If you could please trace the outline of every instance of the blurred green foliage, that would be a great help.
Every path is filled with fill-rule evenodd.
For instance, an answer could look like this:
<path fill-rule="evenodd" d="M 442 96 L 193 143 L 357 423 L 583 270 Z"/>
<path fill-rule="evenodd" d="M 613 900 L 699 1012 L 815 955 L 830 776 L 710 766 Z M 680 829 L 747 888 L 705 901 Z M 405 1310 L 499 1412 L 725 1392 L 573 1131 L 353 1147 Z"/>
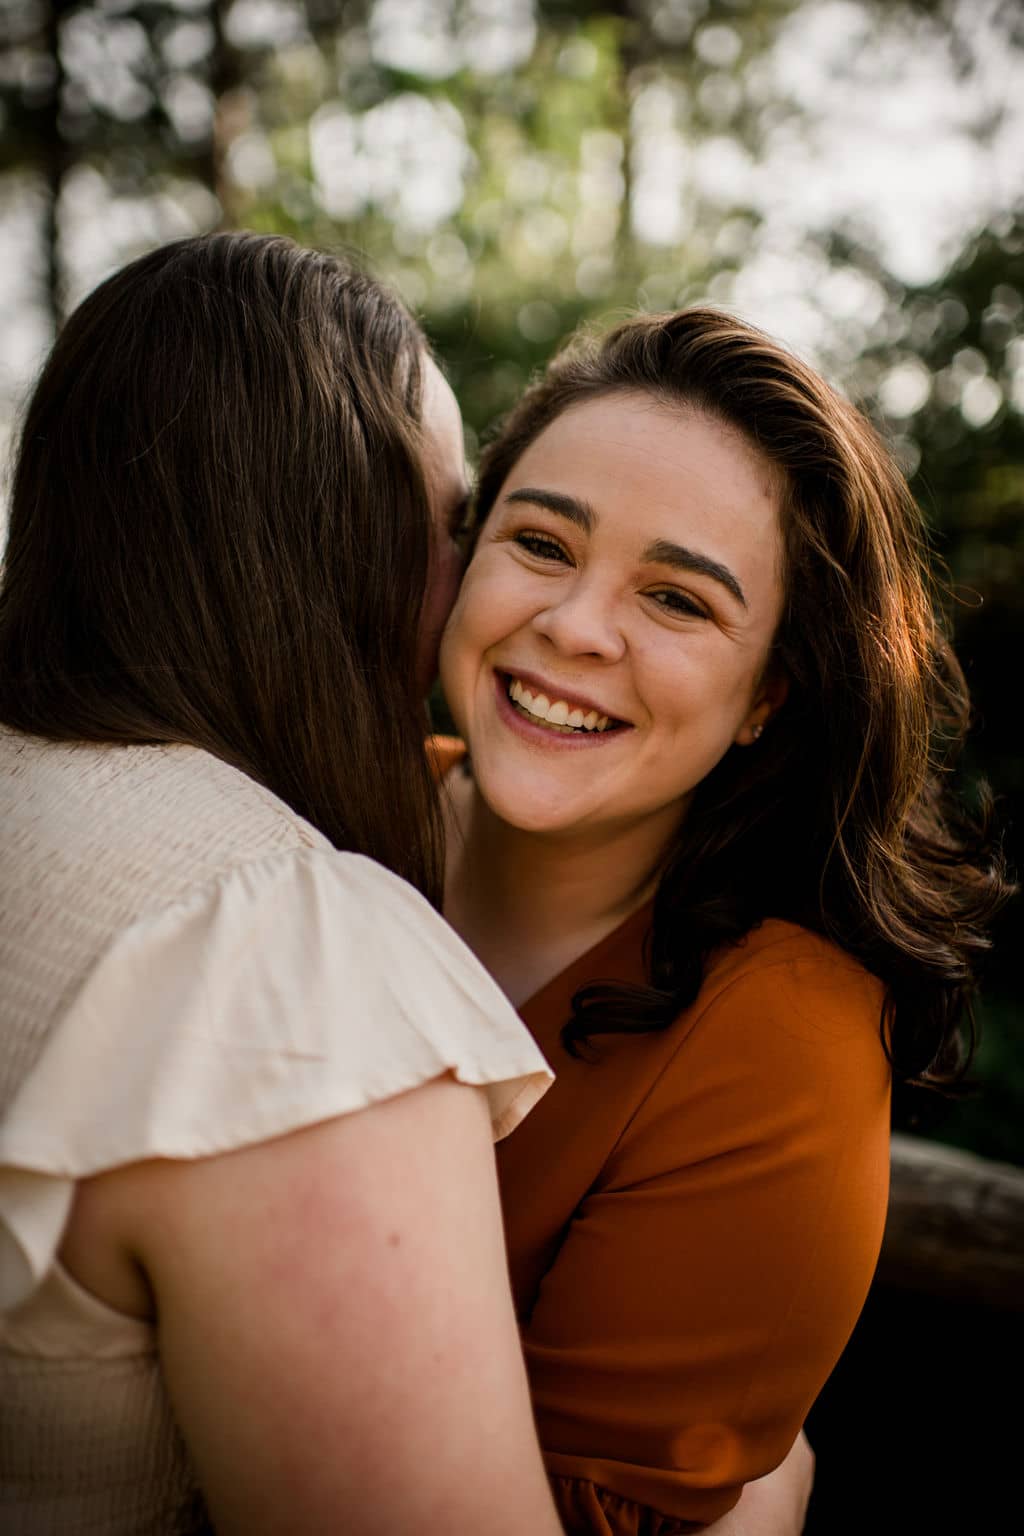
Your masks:
<path fill-rule="evenodd" d="M 948 607 L 960 655 L 971 686 L 976 722 L 968 752 L 967 776 L 986 778 L 999 796 L 1007 852 L 1014 870 L 1024 871 L 1024 739 L 1018 688 L 1024 643 L 1024 420 L 1019 379 L 1024 347 L 1021 338 L 1024 307 L 1024 217 L 1019 213 L 976 237 L 943 279 L 925 289 L 893 294 L 905 331 L 886 348 L 863 356 L 862 367 L 922 367 L 926 399 L 900 429 L 919 463 L 910 481 L 929 521 L 936 550 L 948 568 Z M 1018 897 L 999 922 L 979 1018 L 983 1037 L 975 1071 L 979 1089 L 955 1108 L 919 1101 L 906 1106 L 908 1126 L 1004 1160 L 1024 1163 L 1024 1006 L 1019 962 L 1024 946 L 1024 902 Z M 865 403 L 879 415 L 877 391 L 867 392 Z"/>
<path fill-rule="evenodd" d="M 559 343 L 581 322 L 602 325 L 631 308 L 671 308 L 699 297 L 734 303 L 753 260 L 774 250 L 765 233 L 773 207 L 749 192 L 766 146 L 802 143 L 815 125 L 778 52 L 802 48 L 795 26 L 812 13 L 849 28 L 849 43 L 823 55 L 824 85 L 867 78 L 885 63 L 892 92 L 921 49 L 940 49 L 965 94 L 992 48 L 1014 65 L 1024 91 L 1024 10 L 1016 0 L 854 0 L 830 7 L 817 0 L 166 0 L 4 0 L 0 8 L 0 174 L 5 188 L 28 186 L 41 198 L 34 297 L 57 318 L 76 286 L 81 207 L 102 183 L 117 237 L 108 264 L 202 221 L 288 232 L 307 244 L 357 247 L 421 315 L 451 375 L 467 421 L 469 452 Z M 986 775 L 1002 798 L 1012 860 L 1024 868 L 1024 772 L 1016 678 L 1024 647 L 1024 178 L 1015 205 L 995 210 L 937 281 L 911 287 L 891 270 L 881 243 L 855 221 L 810 208 L 799 240 L 774 260 L 807 264 L 805 306 L 821 309 L 816 360 L 880 422 L 910 476 L 949 574 L 950 611 L 978 706 L 968 774 Z M 1024 945 L 1021 903 L 1005 914 L 992 966 L 976 1097 L 952 1109 L 932 1100 L 900 1106 L 904 1124 L 1024 1163 L 1024 1009 L 1016 966 Z M 999 129 L 999 109 L 981 104 L 968 128 L 983 147 Z"/>

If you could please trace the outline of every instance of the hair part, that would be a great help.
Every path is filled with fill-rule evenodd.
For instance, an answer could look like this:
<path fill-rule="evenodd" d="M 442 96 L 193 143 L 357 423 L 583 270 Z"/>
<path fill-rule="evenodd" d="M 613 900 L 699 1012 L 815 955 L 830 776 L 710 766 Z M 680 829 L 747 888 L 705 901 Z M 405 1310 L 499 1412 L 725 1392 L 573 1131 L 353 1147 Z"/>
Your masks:
<path fill-rule="evenodd" d="M 761 332 L 724 312 L 699 306 L 672 314 L 634 317 L 598 340 L 577 337 L 549 366 L 503 423 L 482 457 L 475 526 L 486 520 L 514 463 L 551 422 L 573 406 L 618 393 L 643 394 L 673 409 L 688 408 L 739 432 L 774 474 L 781 510 L 786 601 L 768 664 L 785 668 L 788 696 L 755 748 L 733 747 L 699 786 L 658 881 L 648 950 L 649 986 L 598 983 L 578 990 L 562 1041 L 573 1055 L 599 1034 L 664 1029 L 696 998 L 711 954 L 770 916 L 795 922 L 831 938 L 887 984 L 880 1034 L 898 1076 L 932 1086 L 955 1084 L 969 1065 L 976 1041 L 971 1002 L 992 916 L 1013 890 L 990 832 L 987 791 L 973 820 L 948 786 L 970 717 L 965 680 L 940 622 L 923 521 L 900 470 L 866 418 L 806 365 Z"/>
<path fill-rule="evenodd" d="M 28 404 L 15 471 L 0 606 L 0 721 L 49 739 L 134 744 L 187 743 L 208 751 L 260 781 L 340 847 L 376 858 L 439 901 L 442 841 L 433 785 L 423 752 L 424 704 L 415 694 L 419 626 L 430 562 L 431 522 L 419 427 L 424 335 L 396 298 L 345 262 L 278 237 L 220 234 L 175 242 L 135 261 L 104 282 L 67 320 Z"/>

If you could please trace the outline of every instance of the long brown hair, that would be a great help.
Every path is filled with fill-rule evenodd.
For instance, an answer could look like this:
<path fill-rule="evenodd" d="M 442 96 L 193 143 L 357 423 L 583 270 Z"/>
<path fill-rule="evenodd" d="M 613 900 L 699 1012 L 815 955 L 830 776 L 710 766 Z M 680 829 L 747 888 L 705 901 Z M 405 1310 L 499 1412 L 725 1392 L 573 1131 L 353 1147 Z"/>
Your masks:
<path fill-rule="evenodd" d="M 695 309 L 629 320 L 598 341 L 580 338 L 555 360 L 512 412 L 482 458 L 477 505 L 478 524 L 487 517 L 513 464 L 549 423 L 572 405 L 618 392 L 639 392 L 704 413 L 739 430 L 780 474 L 787 599 L 771 659 L 789 674 L 789 696 L 755 748 L 731 750 L 697 789 L 656 891 L 647 987 L 596 984 L 579 990 L 562 1041 L 573 1052 L 597 1034 L 664 1028 L 696 997 L 711 952 L 769 916 L 789 919 L 829 936 L 888 984 L 881 1034 L 898 1075 L 911 1081 L 952 1084 L 962 1073 L 975 1045 L 971 998 L 989 919 L 1011 890 L 982 814 L 973 822 L 947 786 L 968 722 L 968 690 L 939 619 L 921 516 L 902 475 L 867 419 L 814 372 L 764 334 L 723 312 Z"/>
<path fill-rule="evenodd" d="M 179 241 L 135 261 L 103 283 L 66 322 L 27 408 L 16 467 L 0 603 L 0 721 L 50 739 L 143 744 L 185 742 L 207 750 L 255 777 L 342 848 L 370 855 L 439 899 L 441 846 L 434 792 L 423 752 L 424 704 L 416 695 L 416 647 L 430 560 L 431 525 L 418 424 L 425 338 L 395 297 L 349 265 L 281 238 L 232 233 Z"/>

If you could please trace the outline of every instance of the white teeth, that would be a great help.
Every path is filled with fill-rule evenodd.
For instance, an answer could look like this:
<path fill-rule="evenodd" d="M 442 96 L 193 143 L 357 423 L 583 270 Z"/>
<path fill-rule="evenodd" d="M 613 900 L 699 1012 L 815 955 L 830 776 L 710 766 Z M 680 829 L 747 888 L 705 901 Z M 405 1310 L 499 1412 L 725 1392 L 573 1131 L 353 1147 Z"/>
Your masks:
<path fill-rule="evenodd" d="M 609 728 L 610 718 L 593 710 L 585 713 L 580 707 L 572 707 L 564 700 L 550 701 L 544 693 L 533 694 L 519 679 L 512 679 L 508 689 L 508 695 L 511 700 L 534 718 L 557 730 L 568 731 L 573 729 L 602 732 Z"/>

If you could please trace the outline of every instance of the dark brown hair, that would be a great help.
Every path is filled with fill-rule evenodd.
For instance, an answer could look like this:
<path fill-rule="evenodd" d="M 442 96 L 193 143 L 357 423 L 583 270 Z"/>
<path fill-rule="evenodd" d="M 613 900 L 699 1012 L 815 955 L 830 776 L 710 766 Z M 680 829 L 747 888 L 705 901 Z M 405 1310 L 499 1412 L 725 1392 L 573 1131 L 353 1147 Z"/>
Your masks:
<path fill-rule="evenodd" d="M 429 568 L 431 527 L 418 427 L 424 338 L 397 299 L 342 261 L 279 238 L 233 233 L 183 240 L 136 260 L 102 284 L 66 322 L 28 405 L 16 466 L 0 606 L 0 721 L 50 739 L 121 743 L 191 743 L 246 771 L 319 828 L 337 846 L 374 857 L 438 900 L 441 839 L 433 787 L 423 751 L 424 703 L 416 694 L 418 628 Z"/>
<path fill-rule="evenodd" d="M 964 679 L 939 621 L 921 516 L 901 473 L 868 421 L 814 372 L 761 332 L 718 310 L 695 309 L 629 320 L 599 341 L 579 339 L 557 357 L 506 420 L 482 459 L 477 507 L 478 524 L 487 517 L 512 466 L 547 425 L 571 406 L 618 392 L 641 392 L 675 408 L 696 410 L 741 432 L 775 469 L 781 486 L 787 600 L 771 659 L 789 674 L 789 696 L 755 747 L 730 750 L 697 790 L 657 887 L 648 953 L 649 986 L 594 984 L 578 991 L 562 1039 L 571 1052 L 600 1033 L 663 1029 L 696 997 L 711 952 L 769 916 L 787 919 L 831 937 L 888 986 L 881 1032 L 897 1074 L 911 1081 L 948 1084 L 960 1077 L 975 1046 L 971 998 L 989 919 L 1011 890 L 984 823 L 974 824 L 948 789 L 950 770 L 967 727 L 968 701 Z"/>

